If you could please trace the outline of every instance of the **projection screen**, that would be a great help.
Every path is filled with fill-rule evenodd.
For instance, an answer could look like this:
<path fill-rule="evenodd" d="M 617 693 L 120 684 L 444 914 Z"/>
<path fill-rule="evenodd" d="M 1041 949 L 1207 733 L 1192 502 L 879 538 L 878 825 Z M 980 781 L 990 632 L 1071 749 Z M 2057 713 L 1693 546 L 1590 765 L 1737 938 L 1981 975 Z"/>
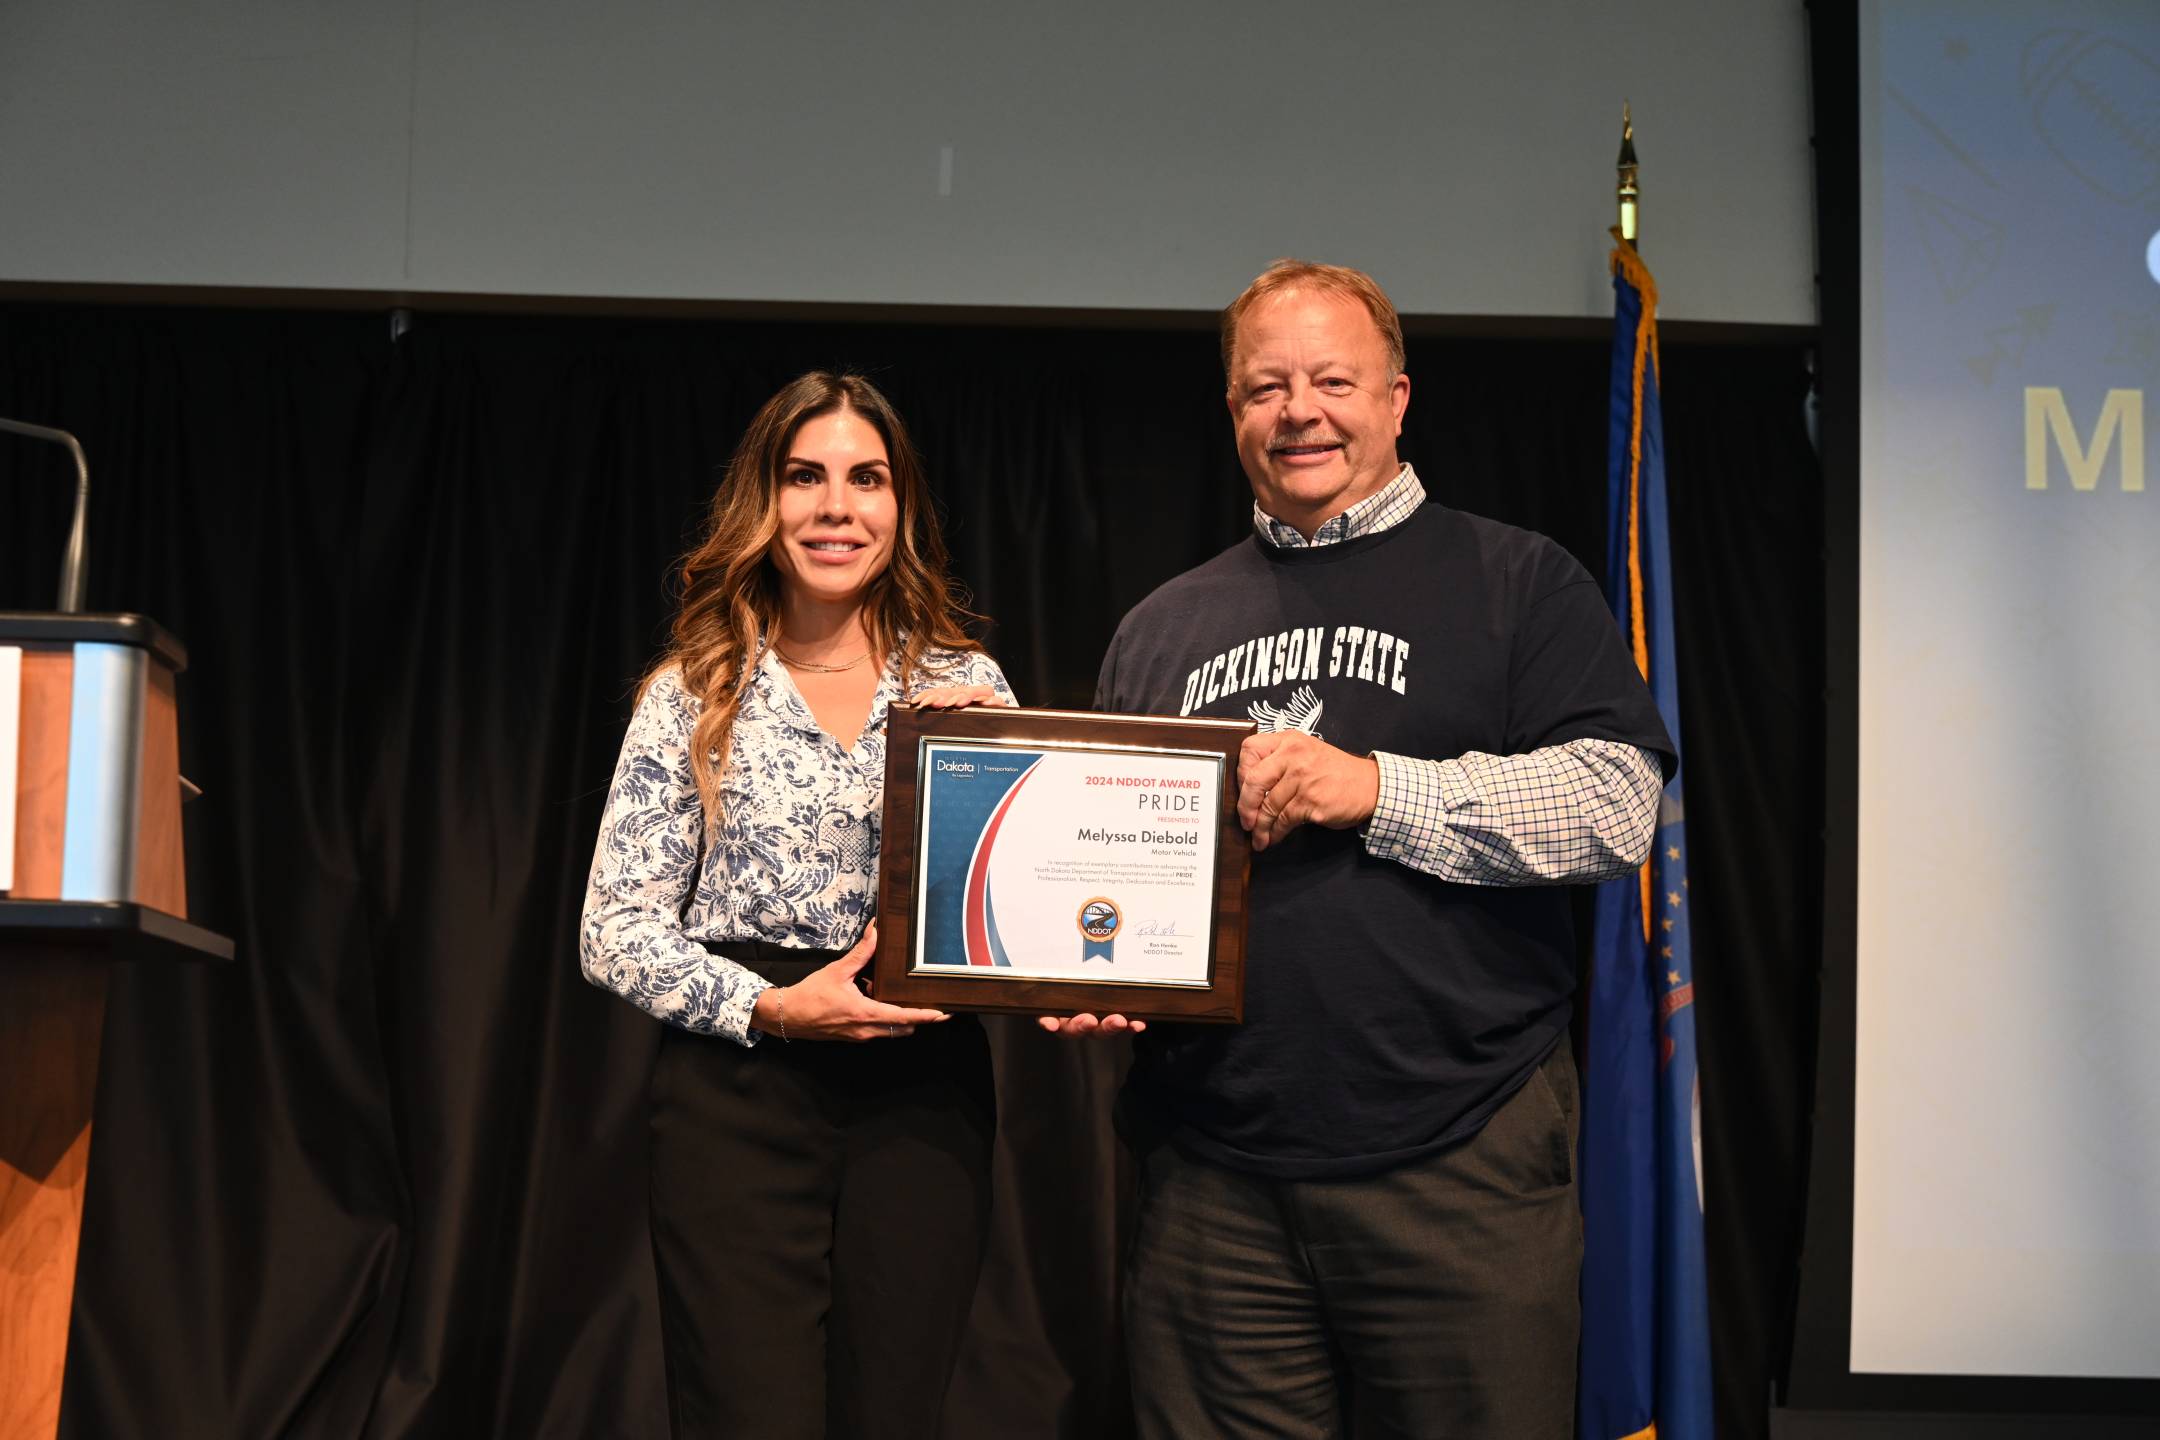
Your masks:
<path fill-rule="evenodd" d="M 2160 1377 L 2160 719 L 2160 508 L 2143 439 L 2151 397 L 2160 394 L 2160 7 L 2134 0 L 1997 3 L 1866 0 L 1859 7 L 1861 314 L 1858 811 L 1850 1367 L 1854 1375 Z"/>

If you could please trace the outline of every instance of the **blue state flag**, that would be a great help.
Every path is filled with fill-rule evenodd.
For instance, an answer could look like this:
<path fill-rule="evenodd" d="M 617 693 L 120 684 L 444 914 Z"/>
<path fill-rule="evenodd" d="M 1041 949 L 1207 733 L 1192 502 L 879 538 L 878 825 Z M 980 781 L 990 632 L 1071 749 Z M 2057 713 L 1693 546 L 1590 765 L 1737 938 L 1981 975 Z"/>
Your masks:
<path fill-rule="evenodd" d="M 1714 1432 L 1703 1240 L 1703 1197 L 1684 798 L 1676 777 L 1663 792 L 1654 851 L 1639 875 L 1598 887 L 1592 973 L 1586 1009 L 1580 1188 L 1584 1232 L 1578 1440 L 1707 1440 Z M 1676 746 L 1681 741 L 1662 443 L 1654 281 L 1633 247 L 1623 241 L 1611 257 L 1616 297 L 1609 462 L 1608 598 Z"/>

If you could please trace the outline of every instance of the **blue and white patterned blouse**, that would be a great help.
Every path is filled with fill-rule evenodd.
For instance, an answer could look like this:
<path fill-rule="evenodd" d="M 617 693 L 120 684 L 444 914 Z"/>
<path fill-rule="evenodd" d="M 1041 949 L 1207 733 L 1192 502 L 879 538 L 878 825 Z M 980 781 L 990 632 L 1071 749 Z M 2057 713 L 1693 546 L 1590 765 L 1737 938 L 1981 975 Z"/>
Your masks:
<path fill-rule="evenodd" d="M 769 650 L 761 658 L 733 726 L 723 773 L 721 822 L 708 838 L 691 766 L 688 742 L 702 706 L 672 666 L 653 681 L 630 721 L 600 828 L 581 922 L 580 961 L 585 977 L 670 1024 L 752 1046 L 760 1037 L 748 1024 L 756 1000 L 769 982 L 697 942 L 755 939 L 797 949 L 843 949 L 853 944 L 875 910 L 888 711 L 903 691 L 888 663 L 855 746 L 847 750 L 819 726 L 785 668 Z M 905 695 L 948 686 L 987 684 L 1009 703 L 1014 697 L 997 664 L 983 653 L 931 650 L 920 664 Z"/>

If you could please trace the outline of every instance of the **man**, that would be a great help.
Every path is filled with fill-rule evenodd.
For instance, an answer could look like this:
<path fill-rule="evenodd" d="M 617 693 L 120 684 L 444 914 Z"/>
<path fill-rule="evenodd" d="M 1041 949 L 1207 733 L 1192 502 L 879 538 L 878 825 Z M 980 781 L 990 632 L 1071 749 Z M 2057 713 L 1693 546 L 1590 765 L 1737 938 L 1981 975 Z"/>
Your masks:
<path fill-rule="evenodd" d="M 1395 450 L 1410 392 L 1397 313 L 1375 281 L 1355 270 L 1285 260 L 1259 276 L 1223 315 L 1227 401 L 1255 501 L 1253 537 L 1160 588 L 1124 619 L 1100 670 L 1098 709 L 1255 718 L 1239 759 L 1237 806 L 1254 844 L 1244 1026 L 1158 1026 L 1140 1039 L 1125 1106 L 1143 1182 L 1125 1295 L 1136 1416 L 1143 1436 L 1330 1435 L 1565 1437 L 1571 1433 L 1581 1229 L 1573 1185 L 1575 1075 L 1566 1039 L 1576 965 L 1565 885 L 1631 874 L 1646 855 L 1672 746 L 1592 578 L 1551 540 L 1432 504 Z M 1079 1034 L 1148 1028 L 1084 1016 L 1045 1026 Z"/>

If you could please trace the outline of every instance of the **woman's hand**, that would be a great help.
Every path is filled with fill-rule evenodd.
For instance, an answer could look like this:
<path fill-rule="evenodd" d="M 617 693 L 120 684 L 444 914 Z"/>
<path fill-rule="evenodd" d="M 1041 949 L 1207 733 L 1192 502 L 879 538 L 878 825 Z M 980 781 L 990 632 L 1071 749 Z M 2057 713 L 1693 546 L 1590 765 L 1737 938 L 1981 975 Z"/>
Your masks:
<path fill-rule="evenodd" d="M 1012 702 L 1000 696 L 991 685 L 975 685 L 939 687 L 926 690 L 914 696 L 909 702 L 917 707 L 938 709 L 961 708 L 976 705 L 1011 706 Z"/>
<path fill-rule="evenodd" d="M 1085 1013 L 1065 1017 L 1051 1016 L 1038 1016 L 1038 1024 L 1045 1032 L 1069 1036 L 1110 1035 L 1143 1033 L 1147 1029 L 1146 1021 L 1129 1019 L 1121 1014 L 1107 1014 L 1100 1017 Z"/>
<path fill-rule="evenodd" d="M 792 986 L 767 988 L 758 995 L 750 1024 L 768 1036 L 790 1040 L 841 1040 L 858 1042 L 911 1035 L 918 1025 L 939 1023 L 951 1018 L 943 1011 L 894 1006 L 873 1000 L 857 986 L 856 977 L 876 951 L 876 927 L 873 921 L 856 944 L 844 955 Z"/>

